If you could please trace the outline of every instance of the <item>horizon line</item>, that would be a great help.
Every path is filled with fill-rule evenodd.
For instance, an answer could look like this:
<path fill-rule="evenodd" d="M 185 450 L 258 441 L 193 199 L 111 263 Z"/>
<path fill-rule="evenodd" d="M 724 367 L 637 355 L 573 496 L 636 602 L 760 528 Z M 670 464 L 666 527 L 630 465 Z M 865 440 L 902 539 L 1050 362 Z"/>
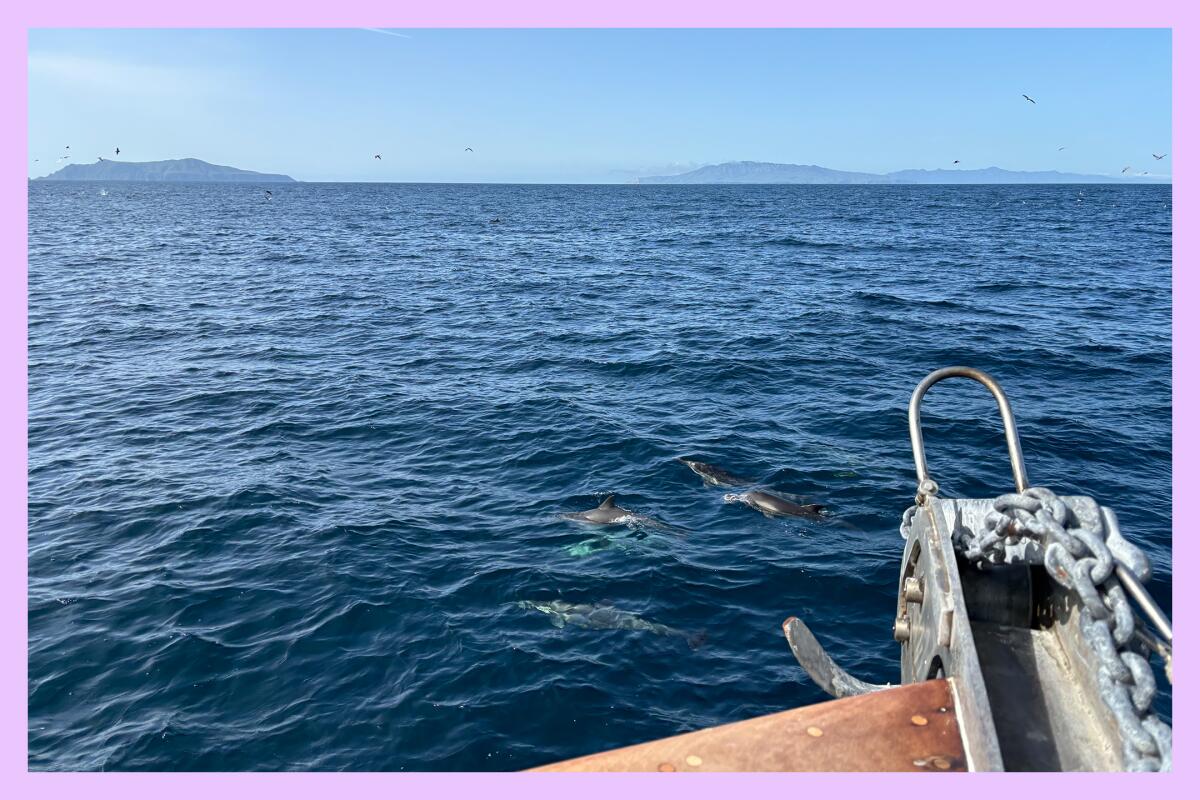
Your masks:
<path fill-rule="evenodd" d="M 28 177 L 28 182 L 70 183 L 192 184 L 257 185 L 269 184 L 276 186 L 292 183 L 321 184 L 461 185 L 515 185 L 602 186 L 680 187 L 715 186 L 798 186 L 890 188 L 908 186 L 1003 186 L 1126 185 L 1158 185 L 1174 183 L 1171 177 L 1140 176 L 1140 178 L 1085 181 L 1047 181 L 935 182 L 860 183 L 842 182 L 817 183 L 783 182 L 746 182 L 664 183 L 641 183 L 635 180 L 621 181 L 521 181 L 493 180 L 458 181 L 416 180 L 308 180 L 292 178 L 288 181 L 158 180 L 100 179 L 62 179 L 48 180 L 48 176 Z"/>

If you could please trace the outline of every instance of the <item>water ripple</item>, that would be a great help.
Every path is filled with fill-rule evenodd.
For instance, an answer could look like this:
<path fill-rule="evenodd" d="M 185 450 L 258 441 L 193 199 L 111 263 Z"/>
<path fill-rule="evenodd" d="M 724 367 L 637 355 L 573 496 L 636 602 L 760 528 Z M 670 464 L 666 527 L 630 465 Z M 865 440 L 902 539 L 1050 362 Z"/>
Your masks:
<path fill-rule="evenodd" d="M 1170 187 L 920 187 L 561 187 L 301 184 L 276 188 L 269 204 L 255 187 L 140 185 L 32 184 L 29 199 L 29 765 L 36 770 L 384 770 L 515 769 L 821 700 L 779 635 L 783 618 L 801 614 L 847 668 L 869 681 L 897 680 L 897 653 L 890 631 L 899 554 L 898 519 L 914 492 L 904 413 L 909 391 L 930 368 L 964 362 L 996 373 L 1013 397 L 1032 480 L 1109 503 L 1159 571 L 1150 589 L 1170 609 Z M 987 394 L 962 386 L 933 390 L 924 409 L 930 462 L 947 494 L 988 497 L 1009 486 L 1002 438 Z M 693 455 L 831 508 L 829 520 L 770 520 L 707 489 L 674 458 Z M 558 628 L 517 601 L 554 598 L 612 605 L 689 633 L 707 632 L 703 647 L 644 631 Z M 590 530 L 560 518 L 613 492 L 629 508 L 674 526 Z"/>

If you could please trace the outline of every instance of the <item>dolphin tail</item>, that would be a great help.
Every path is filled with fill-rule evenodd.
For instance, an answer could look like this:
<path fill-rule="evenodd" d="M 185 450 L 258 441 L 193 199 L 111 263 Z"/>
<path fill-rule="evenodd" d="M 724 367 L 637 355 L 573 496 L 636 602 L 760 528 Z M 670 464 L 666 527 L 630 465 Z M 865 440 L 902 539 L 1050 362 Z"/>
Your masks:
<path fill-rule="evenodd" d="M 687 643 L 692 650 L 697 650 L 707 641 L 707 630 L 705 629 L 687 637 Z"/>

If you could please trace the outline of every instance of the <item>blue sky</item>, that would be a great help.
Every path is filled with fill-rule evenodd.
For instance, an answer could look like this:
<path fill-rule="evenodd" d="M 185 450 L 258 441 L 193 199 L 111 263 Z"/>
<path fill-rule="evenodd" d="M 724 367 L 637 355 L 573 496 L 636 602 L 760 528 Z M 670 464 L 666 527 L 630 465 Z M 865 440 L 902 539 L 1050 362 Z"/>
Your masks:
<path fill-rule="evenodd" d="M 1150 157 L 1171 151 L 1171 39 L 1167 30 L 615 30 L 290 30 L 36 30 L 29 37 L 29 166 L 31 176 L 48 174 L 69 144 L 73 163 L 88 163 L 121 147 L 120 160 L 143 161 L 187 157 L 309 180 L 615 182 L 732 160 L 776 161 L 876 172 L 913 168 L 987 167 L 1118 174 L 1124 166 L 1169 175 L 1171 160 Z"/>

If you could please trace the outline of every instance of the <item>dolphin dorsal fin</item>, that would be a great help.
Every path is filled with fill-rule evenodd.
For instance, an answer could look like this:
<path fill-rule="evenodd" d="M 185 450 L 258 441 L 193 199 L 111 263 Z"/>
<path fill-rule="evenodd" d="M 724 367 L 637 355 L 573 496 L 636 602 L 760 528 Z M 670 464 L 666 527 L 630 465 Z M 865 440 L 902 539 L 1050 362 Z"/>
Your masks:
<path fill-rule="evenodd" d="M 600 509 L 607 509 L 615 507 L 615 495 L 609 495 L 599 506 Z"/>

